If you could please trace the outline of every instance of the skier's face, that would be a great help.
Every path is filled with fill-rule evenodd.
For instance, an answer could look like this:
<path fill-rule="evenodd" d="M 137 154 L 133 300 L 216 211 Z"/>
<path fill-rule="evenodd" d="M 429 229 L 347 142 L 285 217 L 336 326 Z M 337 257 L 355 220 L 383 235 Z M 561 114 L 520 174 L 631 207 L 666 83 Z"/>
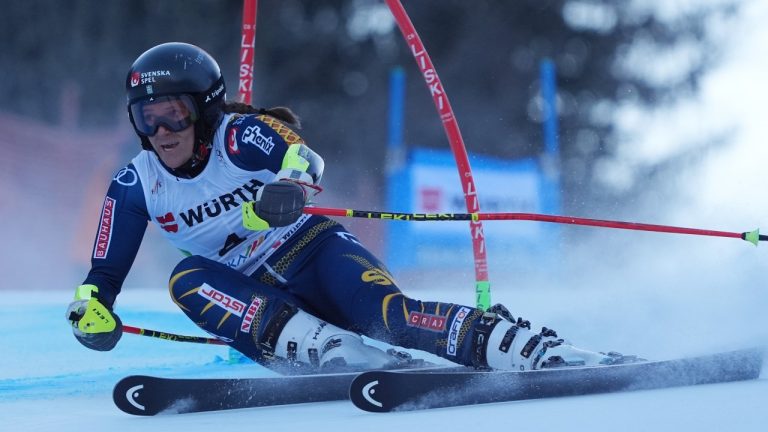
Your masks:
<path fill-rule="evenodd" d="M 174 169 L 179 167 L 192 158 L 194 149 L 194 128 L 192 124 L 182 130 L 175 132 L 167 127 L 163 123 L 159 123 L 156 133 L 148 138 L 152 146 L 164 164 L 170 168 Z M 146 105 L 142 108 L 144 119 L 163 118 L 171 118 L 178 117 L 181 119 L 188 118 L 190 114 L 185 105 L 179 101 L 170 100 Z"/>

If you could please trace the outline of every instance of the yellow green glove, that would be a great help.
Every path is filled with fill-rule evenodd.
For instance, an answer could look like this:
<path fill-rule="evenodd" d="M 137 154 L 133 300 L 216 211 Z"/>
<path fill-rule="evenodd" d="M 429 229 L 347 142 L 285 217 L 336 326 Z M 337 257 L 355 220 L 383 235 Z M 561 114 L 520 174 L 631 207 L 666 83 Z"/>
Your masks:
<path fill-rule="evenodd" d="M 101 303 L 97 297 L 98 289 L 95 285 L 82 285 L 77 288 L 74 301 L 68 305 L 66 317 L 72 327 L 73 332 L 77 340 L 86 347 L 99 351 L 109 351 L 115 346 L 122 336 L 122 324 L 118 316 L 109 308 Z"/>

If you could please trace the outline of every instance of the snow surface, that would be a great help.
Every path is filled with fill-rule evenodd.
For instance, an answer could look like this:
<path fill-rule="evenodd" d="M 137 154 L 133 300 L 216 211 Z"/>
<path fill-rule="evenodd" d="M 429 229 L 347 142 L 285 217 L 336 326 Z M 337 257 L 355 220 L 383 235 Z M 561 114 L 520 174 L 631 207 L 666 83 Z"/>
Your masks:
<path fill-rule="evenodd" d="M 768 416 L 763 406 L 768 397 L 768 380 L 617 394 L 515 402 L 407 413 L 373 414 L 359 411 L 346 401 L 239 410 L 224 412 L 158 416 L 149 418 L 135 417 L 119 411 L 112 403 L 111 389 L 121 377 L 131 374 L 149 374 L 161 376 L 255 376 L 272 374 L 255 364 L 230 365 L 218 358 L 228 356 L 224 347 L 177 343 L 126 334 L 114 351 L 103 353 L 91 351 L 77 344 L 64 322 L 64 310 L 71 294 L 55 292 L 5 293 L 0 308 L 3 354 L 0 358 L 0 431 L 80 431 L 84 428 L 114 431 L 205 431 L 218 427 L 274 431 L 289 430 L 338 430 L 390 431 L 402 428 L 425 427 L 455 431 L 456 426 L 513 428 L 517 430 L 586 430 L 603 426 L 627 431 L 718 430 L 764 431 Z M 173 305 L 163 290 L 136 290 L 124 292 L 120 299 L 121 318 L 127 323 L 186 334 L 201 334 Z M 584 291 L 556 292 L 564 305 L 579 305 L 581 313 L 600 317 L 601 304 L 584 305 Z M 466 293 L 454 290 L 449 292 L 420 292 L 426 298 L 461 299 Z M 698 351 L 735 348 L 746 345 L 740 342 L 733 345 L 698 344 Z M 530 293 L 531 304 L 546 304 L 551 292 Z M 531 313 L 542 316 L 562 314 L 557 308 L 548 312 L 543 307 Z M 614 312 L 619 315 L 628 311 L 621 307 Z M 624 341 L 622 349 L 634 344 Z"/>

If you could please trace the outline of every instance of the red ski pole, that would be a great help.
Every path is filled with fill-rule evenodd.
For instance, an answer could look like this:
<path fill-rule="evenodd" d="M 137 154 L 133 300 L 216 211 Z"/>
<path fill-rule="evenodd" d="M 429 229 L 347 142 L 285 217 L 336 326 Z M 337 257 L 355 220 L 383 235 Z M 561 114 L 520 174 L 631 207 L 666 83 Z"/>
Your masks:
<path fill-rule="evenodd" d="M 733 232 L 652 224 L 593 219 L 568 216 L 563 216 L 529 213 L 417 213 L 385 212 L 334 208 L 308 207 L 304 209 L 304 213 L 318 215 L 388 220 L 415 221 L 488 221 L 512 220 L 534 221 L 576 225 L 619 229 L 705 236 L 717 237 L 738 238 L 749 242 L 757 246 L 759 241 L 768 241 L 768 235 L 759 234 L 759 229 L 745 232 Z"/>

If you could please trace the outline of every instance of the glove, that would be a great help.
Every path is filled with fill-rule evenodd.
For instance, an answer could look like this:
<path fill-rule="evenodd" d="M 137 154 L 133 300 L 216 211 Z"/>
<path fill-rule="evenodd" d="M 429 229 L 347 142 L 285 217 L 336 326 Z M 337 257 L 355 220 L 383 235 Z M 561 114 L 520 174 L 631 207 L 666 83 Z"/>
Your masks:
<path fill-rule="evenodd" d="M 299 184 L 290 180 L 281 180 L 264 185 L 257 193 L 255 202 L 244 203 L 243 208 L 243 223 L 246 228 L 253 230 L 263 230 L 272 227 L 282 227 L 287 226 L 297 221 L 301 215 L 307 199 L 305 189 Z"/>
<path fill-rule="evenodd" d="M 113 349 L 122 336 L 122 324 L 118 316 L 109 308 L 101 303 L 96 296 L 99 288 L 94 285 L 82 285 L 77 288 L 74 301 L 69 304 L 66 314 L 66 318 L 70 322 L 74 335 L 79 342 L 88 348 L 99 351 L 108 351 Z"/>

